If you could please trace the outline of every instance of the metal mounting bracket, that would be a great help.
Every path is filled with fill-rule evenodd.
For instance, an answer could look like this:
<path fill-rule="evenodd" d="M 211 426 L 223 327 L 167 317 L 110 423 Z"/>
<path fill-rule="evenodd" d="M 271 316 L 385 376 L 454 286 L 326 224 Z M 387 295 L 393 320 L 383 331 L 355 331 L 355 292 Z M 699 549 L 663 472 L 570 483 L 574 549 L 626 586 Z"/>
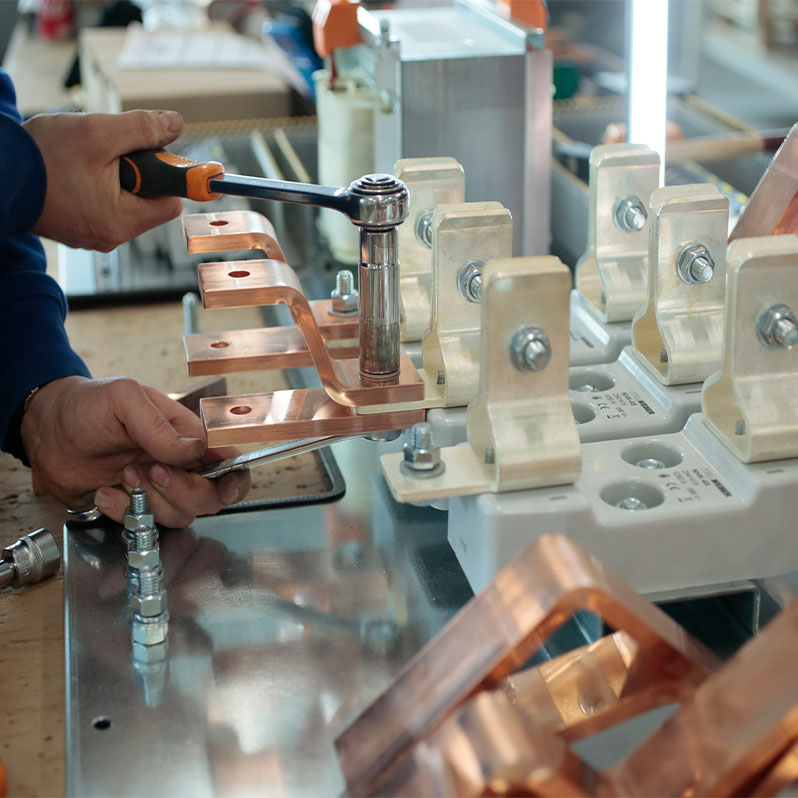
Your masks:
<path fill-rule="evenodd" d="M 720 371 L 706 380 L 702 398 L 702 408 L 708 425 L 724 444 L 744 463 L 798 457 L 798 327 L 795 314 L 798 310 L 798 235 L 738 239 L 729 246 L 723 357 Z"/>
<path fill-rule="evenodd" d="M 410 193 L 411 211 L 410 217 L 398 230 L 398 250 L 400 262 L 400 341 L 405 342 L 420 341 L 429 326 L 431 307 L 433 211 L 440 204 L 465 203 L 465 178 L 462 166 L 453 158 L 448 157 L 403 159 L 398 161 L 394 169 L 394 175 L 405 183 Z"/>
<path fill-rule="evenodd" d="M 726 277 L 726 244 L 729 210 L 728 200 L 711 184 L 658 188 L 651 196 L 651 244 L 649 256 L 648 292 L 645 305 L 635 316 L 632 327 L 632 338 L 636 353 L 644 366 L 666 385 L 701 382 L 718 368 L 721 359 Z"/>
<path fill-rule="evenodd" d="M 595 146 L 590 155 L 590 206 L 587 250 L 576 265 L 576 287 L 598 312 L 603 321 L 629 321 L 643 304 L 646 296 L 649 231 L 648 209 L 650 196 L 659 183 L 659 155 L 644 145 L 624 144 Z"/>
<path fill-rule="evenodd" d="M 568 379 L 570 272 L 556 257 L 545 257 L 490 260 L 483 275 L 481 363 L 478 395 L 470 405 L 467 420 L 468 443 L 440 449 L 444 469 L 438 476 L 421 478 L 402 468 L 403 454 L 385 454 L 380 461 L 391 491 L 398 501 L 407 502 L 571 483 L 578 478 L 581 468 L 581 446 L 569 399 Z"/>

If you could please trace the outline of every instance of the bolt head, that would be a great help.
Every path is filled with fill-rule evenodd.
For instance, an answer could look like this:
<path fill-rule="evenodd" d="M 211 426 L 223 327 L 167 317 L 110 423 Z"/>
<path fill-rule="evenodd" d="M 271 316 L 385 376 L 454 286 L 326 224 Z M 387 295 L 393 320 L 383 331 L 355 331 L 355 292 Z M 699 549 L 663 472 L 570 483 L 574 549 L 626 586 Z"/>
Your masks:
<path fill-rule="evenodd" d="M 165 613 L 154 619 L 141 616 L 134 616 L 132 623 L 132 639 L 134 644 L 138 643 L 142 645 L 147 646 L 163 643 L 167 638 L 168 626 L 168 614 Z"/>
<path fill-rule="evenodd" d="M 129 533 L 135 532 L 136 529 L 141 526 L 153 527 L 155 526 L 154 515 L 150 512 L 139 515 L 129 514 L 125 514 L 124 519 L 124 528 Z"/>
<path fill-rule="evenodd" d="M 512 362 L 520 371 L 537 372 L 545 368 L 550 361 L 552 352 L 550 342 L 546 333 L 542 328 L 535 326 L 529 326 L 518 330 L 511 341 L 510 350 Z"/>
<path fill-rule="evenodd" d="M 140 570 L 147 568 L 155 568 L 161 565 L 159 548 L 157 544 L 153 550 L 137 551 L 129 550 L 127 556 L 128 566 L 133 569 Z"/>
<path fill-rule="evenodd" d="M 433 221 L 433 210 L 428 210 L 419 214 L 416 221 L 415 230 L 416 238 L 418 242 L 428 249 L 432 249 Z"/>
<path fill-rule="evenodd" d="M 404 461 L 408 467 L 415 471 L 427 471 L 435 469 L 441 463 L 440 450 L 438 447 L 428 448 L 416 448 L 410 443 L 405 443 L 403 447 Z"/>
<path fill-rule="evenodd" d="M 790 307 L 782 304 L 772 306 L 761 315 L 757 327 L 759 339 L 766 347 L 773 349 L 790 349 L 798 343 L 798 320 Z"/>
<path fill-rule="evenodd" d="M 331 312 L 338 314 L 353 314 L 359 312 L 359 292 L 356 290 L 349 294 L 340 294 L 334 289 L 331 294 Z"/>
<path fill-rule="evenodd" d="M 482 260 L 474 259 L 467 262 L 459 271 L 457 280 L 459 293 L 467 302 L 477 303 L 481 303 L 482 287 L 482 277 L 485 264 Z"/>
<path fill-rule="evenodd" d="M 647 213 L 646 208 L 642 201 L 636 196 L 628 196 L 619 199 L 616 205 L 614 213 L 614 220 L 617 227 L 624 232 L 639 232 L 644 228 L 647 220 Z"/>
<path fill-rule="evenodd" d="M 159 591 L 158 593 L 144 596 L 134 593 L 130 598 L 130 606 L 134 613 L 142 617 L 149 618 L 154 618 L 166 612 L 167 608 L 167 595 L 165 591 Z"/>

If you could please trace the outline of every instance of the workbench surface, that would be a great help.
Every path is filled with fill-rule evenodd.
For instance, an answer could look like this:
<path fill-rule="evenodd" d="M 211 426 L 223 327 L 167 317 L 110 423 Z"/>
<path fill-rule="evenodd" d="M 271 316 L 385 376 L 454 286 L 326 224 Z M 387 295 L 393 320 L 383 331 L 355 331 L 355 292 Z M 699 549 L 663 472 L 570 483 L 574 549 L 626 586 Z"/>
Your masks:
<path fill-rule="evenodd" d="M 63 575 L 61 570 L 54 579 L 18 590 L 4 589 L 0 595 L 0 671 L 3 676 L 3 700 L 0 712 L 0 758 L 8 774 L 9 796 L 52 796 L 65 794 L 64 614 Z M 72 311 L 66 324 L 74 348 L 82 354 L 95 377 L 130 376 L 166 392 L 189 388 L 182 343 L 182 306 L 175 301 L 163 304 Z M 0 548 L 44 525 L 62 545 L 65 509 L 54 501 L 32 494 L 29 470 L 6 454 L 0 455 Z M 273 497 L 325 491 L 328 487 L 327 476 L 319 469 L 316 458 L 311 454 L 275 463 L 253 474 L 253 490 L 263 490 Z M 228 311 L 200 311 L 199 325 L 203 330 L 243 328 L 262 324 L 257 308 Z M 279 372 L 229 376 L 228 390 L 237 393 L 272 390 L 285 386 Z"/>

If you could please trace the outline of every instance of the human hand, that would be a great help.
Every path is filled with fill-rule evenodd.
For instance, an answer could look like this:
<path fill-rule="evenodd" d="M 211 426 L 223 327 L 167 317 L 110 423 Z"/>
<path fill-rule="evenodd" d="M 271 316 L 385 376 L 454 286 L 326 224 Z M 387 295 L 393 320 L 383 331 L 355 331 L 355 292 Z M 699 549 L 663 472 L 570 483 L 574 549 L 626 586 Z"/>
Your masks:
<path fill-rule="evenodd" d="M 119 182 L 119 157 L 132 151 L 162 147 L 176 139 L 182 130 L 182 119 L 178 113 L 169 111 L 132 111 L 119 114 L 79 113 L 38 115 L 23 124 L 40 149 L 47 173 L 47 188 L 43 211 L 32 232 L 63 243 L 71 247 L 110 251 L 122 243 L 152 228 L 180 216 L 183 201 L 178 198 L 140 198 L 122 189 Z"/>
<path fill-rule="evenodd" d="M 185 527 L 197 516 L 216 513 L 225 505 L 239 501 L 249 490 L 249 473 L 235 472 L 216 480 L 209 480 L 186 470 L 200 464 L 214 462 L 236 455 L 238 450 L 228 447 L 206 451 L 201 420 L 193 413 L 158 391 L 129 379 L 92 380 L 82 377 L 66 377 L 46 384 L 33 397 L 22 421 L 21 436 L 31 466 L 34 490 L 38 493 L 47 493 L 68 506 L 79 507 L 85 503 L 84 494 L 95 489 L 95 503 L 104 514 L 119 522 L 123 520 L 131 489 L 141 487 L 148 491 L 148 503 L 157 521 L 169 527 Z"/>

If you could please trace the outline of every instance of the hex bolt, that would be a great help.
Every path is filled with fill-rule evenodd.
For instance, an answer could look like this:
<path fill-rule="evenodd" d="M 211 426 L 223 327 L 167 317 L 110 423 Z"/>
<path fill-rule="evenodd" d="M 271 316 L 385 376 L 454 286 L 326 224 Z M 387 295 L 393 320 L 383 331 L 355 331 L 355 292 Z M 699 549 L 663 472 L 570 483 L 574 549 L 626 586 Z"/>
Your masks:
<path fill-rule="evenodd" d="M 790 349 L 798 343 L 798 319 L 790 307 L 780 303 L 771 307 L 760 316 L 757 327 L 759 338 L 763 345 L 771 349 Z"/>
<path fill-rule="evenodd" d="M 661 469 L 665 468 L 665 464 L 661 461 L 655 458 L 645 458 L 640 460 L 635 463 L 636 466 L 644 469 L 655 470 Z"/>
<path fill-rule="evenodd" d="M 483 271 L 485 266 L 484 261 L 477 259 L 472 259 L 463 265 L 458 273 L 457 282 L 459 292 L 464 299 L 472 303 L 480 303 L 482 294 Z"/>
<path fill-rule="evenodd" d="M 638 196 L 631 195 L 619 199 L 615 206 L 614 215 L 614 220 L 617 227 L 624 232 L 640 232 L 644 227 L 647 220 L 647 212 L 645 206 Z"/>
<path fill-rule="evenodd" d="M 532 325 L 519 329 L 513 337 L 510 346 L 511 359 L 516 368 L 521 371 L 536 372 L 543 370 L 548 364 L 552 355 L 551 345 L 547 335 L 543 329 L 537 326 Z"/>
<path fill-rule="evenodd" d="M 416 221 L 415 232 L 417 241 L 425 247 L 431 250 L 433 243 L 433 227 L 432 227 L 434 211 L 431 209 L 419 214 Z"/>
<path fill-rule="evenodd" d="M 714 275 L 715 264 L 707 247 L 697 243 L 692 243 L 683 248 L 678 258 L 677 270 L 680 278 L 686 285 L 697 285 L 709 283 Z"/>
<path fill-rule="evenodd" d="M 140 515 L 146 513 L 148 510 L 148 499 L 146 490 L 140 488 L 136 488 L 131 491 L 130 498 L 130 506 L 131 514 L 136 515 Z"/>
<path fill-rule="evenodd" d="M 617 502 L 616 506 L 621 509 L 629 511 L 638 511 L 648 509 L 647 505 L 640 499 L 634 496 L 630 496 L 624 498 Z"/>
<path fill-rule="evenodd" d="M 336 286 L 331 293 L 331 303 L 330 312 L 336 315 L 350 315 L 359 311 L 360 306 L 358 290 L 354 286 L 354 277 L 351 271 L 347 270 L 342 270 L 337 272 L 336 277 Z"/>
<path fill-rule="evenodd" d="M 401 471 L 407 476 L 415 478 L 428 478 L 440 475 L 445 469 L 445 464 L 441 461 L 440 449 L 435 443 L 431 425 L 426 422 L 420 422 L 413 427 L 410 432 L 410 439 L 403 446 L 404 461 L 401 465 Z"/>

